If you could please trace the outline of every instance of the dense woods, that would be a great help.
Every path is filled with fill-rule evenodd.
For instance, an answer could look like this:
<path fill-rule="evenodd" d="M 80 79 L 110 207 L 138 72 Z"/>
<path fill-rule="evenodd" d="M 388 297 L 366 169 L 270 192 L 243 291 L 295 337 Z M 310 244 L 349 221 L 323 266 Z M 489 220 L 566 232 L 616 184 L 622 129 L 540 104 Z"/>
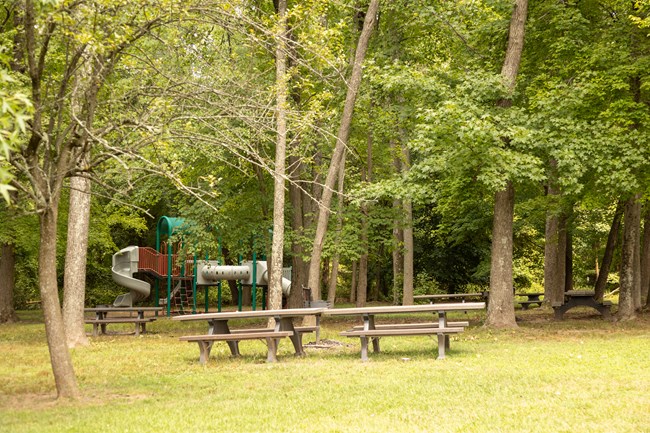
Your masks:
<path fill-rule="evenodd" d="M 0 12 L 0 126 L 0 322 L 15 320 L 14 310 L 41 301 L 59 396 L 75 397 L 77 387 L 67 347 L 86 343 L 80 316 L 85 305 L 111 301 L 117 291 L 110 279 L 110 255 L 126 245 L 153 246 L 158 216 L 179 215 L 193 222 L 186 242 L 192 252 L 219 251 L 227 264 L 254 252 L 272 258 L 270 305 L 280 306 L 280 265 L 291 266 L 293 289 L 287 305 L 302 306 L 302 287 L 311 287 L 315 299 L 362 304 L 371 301 L 412 304 L 414 294 L 490 291 L 488 326 L 515 327 L 513 290 L 544 291 L 546 301 L 561 299 L 565 291 L 577 287 L 595 289 L 598 297 L 618 289 L 618 319 L 631 321 L 649 300 L 650 280 L 650 1 L 483 0 L 450 2 L 355 0 L 191 0 L 3 0 Z"/>

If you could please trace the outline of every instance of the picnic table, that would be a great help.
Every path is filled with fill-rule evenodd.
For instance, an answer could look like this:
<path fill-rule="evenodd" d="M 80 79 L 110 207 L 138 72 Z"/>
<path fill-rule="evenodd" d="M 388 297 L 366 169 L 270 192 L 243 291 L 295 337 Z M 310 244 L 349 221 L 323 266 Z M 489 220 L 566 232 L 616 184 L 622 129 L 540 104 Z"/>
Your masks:
<path fill-rule="evenodd" d="M 460 311 L 485 309 L 485 302 L 466 302 L 462 303 L 449 303 L 403 306 L 363 307 L 355 308 L 331 309 L 325 311 L 323 315 L 330 316 L 355 315 L 363 317 L 363 326 L 354 327 L 341 333 L 340 335 L 350 337 L 359 337 L 361 344 L 361 361 L 368 361 L 368 340 L 371 338 L 374 352 L 380 352 L 379 337 L 393 336 L 438 335 L 438 359 L 444 359 L 449 345 L 449 335 L 462 332 L 469 323 L 465 321 L 461 322 L 447 322 L 447 315 L 448 311 Z M 390 323 L 376 324 L 376 316 L 390 316 L 407 313 L 427 313 L 437 315 L 437 320 L 433 322 L 417 323 Z"/>
<path fill-rule="evenodd" d="M 526 297 L 526 300 L 518 301 L 516 302 L 521 306 L 523 310 L 527 310 L 530 306 L 536 304 L 541 307 L 543 301 L 539 298 L 545 294 L 542 292 L 536 292 L 534 293 L 515 293 L 515 296 Z"/>
<path fill-rule="evenodd" d="M 563 320 L 564 313 L 569 310 L 576 307 L 583 306 L 594 308 L 605 318 L 609 318 L 612 303 L 608 301 L 604 301 L 600 302 L 594 299 L 595 293 L 594 291 L 584 291 L 572 290 L 564 293 L 564 299 L 562 303 L 553 303 L 554 315 L 556 320 Z"/>
<path fill-rule="evenodd" d="M 92 308 L 85 308 L 83 312 L 90 313 L 95 313 L 94 318 L 84 318 L 85 323 L 93 325 L 93 336 L 98 336 L 101 328 L 101 334 L 106 334 L 106 328 L 108 324 L 123 323 L 133 323 L 135 328 L 135 335 L 138 336 L 142 333 L 146 333 L 146 324 L 155 321 L 157 317 L 145 317 L 145 312 L 161 312 L 163 307 L 125 307 L 103 306 L 99 306 Z M 121 313 L 115 317 L 114 313 Z M 122 313 L 129 313 L 127 316 Z"/>
<path fill-rule="evenodd" d="M 488 299 L 488 292 L 479 292 L 475 293 L 463 293 L 441 294 L 414 295 L 414 300 L 428 300 L 432 303 L 437 300 L 450 301 L 456 301 L 465 302 L 469 299 L 479 300 L 483 301 Z"/>
<path fill-rule="evenodd" d="M 180 336 L 181 341 L 195 342 L 199 344 L 200 356 L 199 360 L 203 365 L 208 360 L 213 343 L 217 341 L 226 341 L 233 356 L 240 356 L 239 347 L 239 341 L 255 339 L 261 339 L 266 340 L 268 349 L 267 356 L 267 362 L 277 362 L 277 348 L 279 340 L 285 337 L 289 337 L 294 347 L 296 356 L 304 356 L 305 352 L 302 343 L 302 337 L 304 333 L 317 332 L 319 326 L 294 326 L 293 319 L 309 316 L 316 316 L 318 319 L 326 308 L 302 308 L 294 309 L 246 311 L 207 313 L 173 317 L 172 320 L 181 321 L 208 321 L 208 333 L 201 335 Z M 243 319 L 267 319 L 272 317 L 275 322 L 274 328 L 230 329 L 228 322 L 232 320 Z"/>

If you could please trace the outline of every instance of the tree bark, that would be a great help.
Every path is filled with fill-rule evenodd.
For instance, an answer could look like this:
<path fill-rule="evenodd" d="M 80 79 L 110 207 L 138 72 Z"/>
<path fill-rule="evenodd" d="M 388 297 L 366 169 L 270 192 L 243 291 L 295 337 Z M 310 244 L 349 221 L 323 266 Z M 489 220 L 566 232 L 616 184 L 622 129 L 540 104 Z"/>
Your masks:
<path fill-rule="evenodd" d="M 49 351 L 57 392 L 58 398 L 70 398 L 75 399 L 79 397 L 79 391 L 70 354 L 67 347 L 65 331 L 58 293 L 57 278 L 56 256 L 58 205 L 57 201 L 53 201 L 50 208 L 44 209 L 40 215 L 39 271 L 38 271 L 40 292 Z"/>
<path fill-rule="evenodd" d="M 645 206 L 644 221 L 644 226 L 642 243 L 641 262 L 641 276 L 640 280 L 641 284 L 641 292 L 643 297 L 642 304 L 644 304 L 648 307 L 650 307 L 650 203 L 646 202 Z"/>
<path fill-rule="evenodd" d="M 356 304 L 357 293 L 358 275 L 358 266 L 359 261 L 355 260 L 352 264 L 352 271 L 350 287 L 350 303 Z"/>
<path fill-rule="evenodd" d="M 336 143 L 319 205 L 318 216 L 315 236 L 312 249 L 312 255 L 310 263 L 308 285 L 320 297 L 320 264 L 325 236 L 329 219 L 329 209 L 335 182 L 348 140 L 356 98 L 360 87 L 362 75 L 362 66 L 376 19 L 379 7 L 379 0 L 371 0 L 365 18 L 363 28 L 358 42 L 352 71 L 348 85 L 348 89 L 340 126 L 337 135 Z"/>
<path fill-rule="evenodd" d="M 414 251 L 413 222 L 412 200 L 408 199 L 403 200 L 404 219 L 403 238 L 404 242 L 403 291 L 402 305 L 412 305 L 414 301 Z M 411 162 L 409 148 L 403 147 L 404 160 L 402 166 L 403 171 L 409 170 Z"/>
<path fill-rule="evenodd" d="M 0 250 L 0 323 L 14 322 L 18 321 L 14 306 L 15 274 L 15 248 L 13 243 L 2 243 Z"/>
<path fill-rule="evenodd" d="M 621 261 L 620 280 L 619 303 L 617 315 L 617 319 L 620 321 L 632 320 L 636 318 L 636 297 L 635 290 L 636 284 L 635 279 L 636 273 L 635 269 L 636 259 L 635 261 L 636 250 L 639 245 L 638 238 L 640 217 L 637 204 L 638 196 L 633 196 L 625 202 L 623 229 L 623 239 L 621 251 Z"/>
<path fill-rule="evenodd" d="M 90 218 L 91 190 L 91 183 L 88 178 L 77 176 L 70 179 L 70 189 L 68 225 L 64 280 L 63 318 L 68 348 L 90 345 L 86 335 L 84 327 L 84 312 L 86 281 L 86 269 Z"/>
<path fill-rule="evenodd" d="M 514 188 L 509 181 L 505 190 L 496 193 L 495 199 L 491 254 L 490 291 L 487 314 L 486 325 L 499 328 L 516 326 L 514 310 L 513 275 L 513 267 L 512 256 L 513 248 L 512 237 L 514 209 Z"/>
<path fill-rule="evenodd" d="M 338 176 L 338 198 L 337 219 L 336 242 L 339 243 L 343 225 L 343 207 L 344 201 L 343 197 L 345 173 L 345 155 L 342 159 L 340 169 Z M 328 288 L 327 300 L 332 306 L 335 304 L 337 283 L 338 279 L 339 263 L 339 259 L 340 255 L 337 249 L 332 260 L 332 268 Z"/>
<path fill-rule="evenodd" d="M 268 302 L 270 309 L 280 309 L 282 305 L 282 276 L 284 245 L 285 176 L 287 127 L 287 62 L 286 46 L 287 18 L 287 0 L 278 0 L 278 33 L 276 37 L 276 84 L 277 88 L 276 115 L 277 138 L 276 146 L 274 177 L 273 235 L 270 279 L 268 288 L 269 294 Z"/>
<path fill-rule="evenodd" d="M 566 236 L 565 259 L 565 272 L 564 291 L 566 292 L 572 290 L 574 286 L 573 267 L 573 238 L 571 229 L 567 225 L 566 230 Z"/>
<path fill-rule="evenodd" d="M 516 327 L 514 311 L 513 274 L 512 252 L 513 248 L 514 189 L 512 182 L 508 181 L 505 189 L 496 193 L 493 224 L 490 287 L 490 296 L 486 321 L 486 326 L 503 327 Z M 528 4 L 527 0 L 516 0 L 510 22 L 508 41 L 504 63 L 502 67 L 501 74 L 510 92 L 514 91 L 515 84 L 522 55 Z M 506 108 L 512 105 L 511 99 L 499 101 L 500 106 Z"/>
<path fill-rule="evenodd" d="M 617 206 L 609 232 L 601 265 L 598 274 L 594 289 L 595 291 L 595 299 L 599 301 L 603 300 L 604 293 L 606 289 L 608 277 L 611 265 L 616 247 L 620 225 L 624 207 L 622 202 L 619 202 Z"/>

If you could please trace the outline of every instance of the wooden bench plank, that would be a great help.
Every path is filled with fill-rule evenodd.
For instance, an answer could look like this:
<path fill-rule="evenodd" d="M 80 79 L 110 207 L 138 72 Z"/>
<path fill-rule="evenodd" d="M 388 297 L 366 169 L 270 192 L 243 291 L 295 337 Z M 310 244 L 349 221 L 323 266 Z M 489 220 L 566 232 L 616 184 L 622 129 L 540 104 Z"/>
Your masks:
<path fill-rule="evenodd" d="M 249 328 L 245 329 L 231 329 L 230 332 L 232 334 L 244 333 L 257 332 L 272 332 L 275 328 Z M 297 326 L 293 328 L 298 332 L 303 333 L 308 333 L 315 332 L 318 327 L 316 326 Z"/>
<path fill-rule="evenodd" d="M 207 361 L 214 341 L 226 341 L 234 345 L 230 348 L 237 357 L 239 353 L 237 343 L 242 340 L 257 339 L 266 339 L 268 348 L 267 359 L 268 362 L 275 362 L 277 354 L 277 340 L 280 338 L 293 336 L 293 331 L 281 331 L 277 332 L 271 331 L 263 332 L 242 332 L 234 334 L 214 334 L 187 336 L 181 336 L 178 340 L 192 342 L 197 342 L 200 350 L 200 363 L 204 365 Z"/>
<path fill-rule="evenodd" d="M 421 322 L 419 323 L 410 323 L 388 324 L 383 324 L 375 325 L 375 329 L 405 329 L 434 328 L 438 328 L 439 324 L 438 322 L 427 322 L 425 323 Z M 469 321 L 457 321 L 455 322 L 447 322 L 448 327 L 452 328 L 459 327 L 469 327 Z M 363 325 L 356 325 L 351 329 L 356 330 L 363 329 Z"/>
<path fill-rule="evenodd" d="M 97 318 L 87 319 L 84 320 L 85 324 L 93 324 L 93 331 L 92 335 L 96 337 L 99 335 L 99 328 L 102 334 L 106 334 L 106 327 L 108 324 L 133 323 L 135 328 L 135 335 L 138 336 L 142 333 L 146 333 L 146 324 L 155 321 L 155 317 L 142 318 L 134 317 L 112 317 L 114 318 L 95 319 Z"/>
<path fill-rule="evenodd" d="M 464 328 L 460 327 L 456 328 L 451 328 L 427 328 L 395 329 L 390 328 L 386 329 L 360 330 L 354 329 L 341 332 L 339 335 L 351 337 L 370 336 L 374 337 L 389 336 L 398 336 L 421 335 L 444 334 L 464 332 Z"/>

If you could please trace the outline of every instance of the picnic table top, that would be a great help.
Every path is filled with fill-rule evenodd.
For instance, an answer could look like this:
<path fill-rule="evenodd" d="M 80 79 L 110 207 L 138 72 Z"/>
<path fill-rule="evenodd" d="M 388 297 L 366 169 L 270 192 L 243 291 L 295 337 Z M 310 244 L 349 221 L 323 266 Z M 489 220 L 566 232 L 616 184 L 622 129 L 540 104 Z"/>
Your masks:
<path fill-rule="evenodd" d="M 545 294 L 542 292 L 534 292 L 530 293 L 518 292 L 514 294 L 517 296 L 529 296 L 527 297 L 534 296 L 541 296 Z"/>
<path fill-rule="evenodd" d="M 419 305 L 406 305 L 370 307 L 359 307 L 351 308 L 329 309 L 322 314 L 329 316 L 343 315 L 386 314 L 412 313 L 423 312 L 434 312 L 463 310 L 477 310 L 485 308 L 485 302 L 469 302 L 465 303 L 447 303 Z"/>
<path fill-rule="evenodd" d="M 84 308 L 84 312 L 111 312 L 116 311 L 128 312 L 151 311 L 162 311 L 163 307 L 119 307 L 109 306 L 107 307 L 102 307 Z"/>
<path fill-rule="evenodd" d="M 172 317 L 172 320 L 182 321 L 203 320 L 217 320 L 242 319 L 274 317 L 297 317 L 322 314 L 327 309 L 323 308 L 300 308 L 296 309 L 263 310 L 249 311 L 220 312 L 196 314 Z"/>

